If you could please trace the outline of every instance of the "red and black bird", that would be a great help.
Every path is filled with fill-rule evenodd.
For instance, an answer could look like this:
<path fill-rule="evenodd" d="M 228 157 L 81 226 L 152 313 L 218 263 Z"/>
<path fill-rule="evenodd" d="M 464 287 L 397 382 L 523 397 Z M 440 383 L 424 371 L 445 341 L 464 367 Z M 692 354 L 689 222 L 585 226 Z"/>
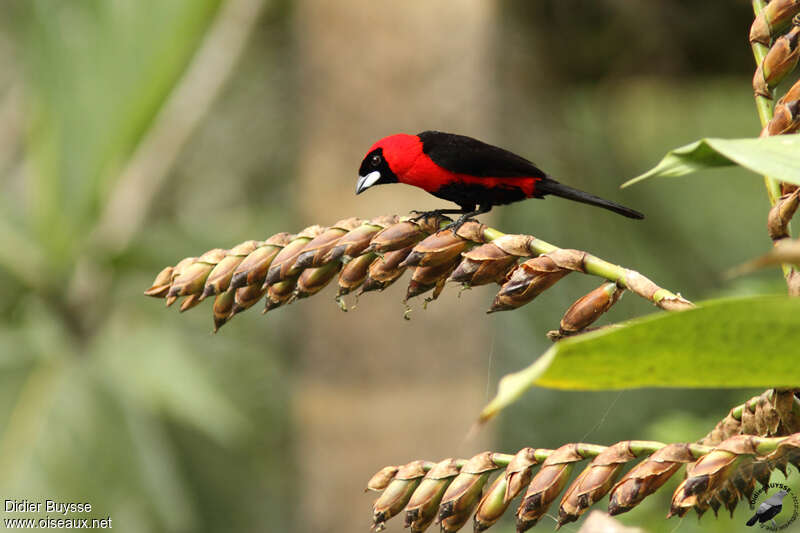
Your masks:
<path fill-rule="evenodd" d="M 461 209 L 440 209 L 424 213 L 420 216 L 439 214 L 462 214 L 452 227 L 456 229 L 471 217 L 490 211 L 493 206 L 507 204 L 530 198 L 542 198 L 548 194 L 604 208 L 630 218 L 642 219 L 645 215 L 634 210 L 562 184 L 538 168 L 530 161 L 511 152 L 466 136 L 435 131 L 426 131 L 417 135 L 399 134 L 388 136 L 375 143 L 362 161 L 356 188 L 356 195 L 377 184 L 403 183 L 421 188 L 437 197 L 456 203 Z"/>

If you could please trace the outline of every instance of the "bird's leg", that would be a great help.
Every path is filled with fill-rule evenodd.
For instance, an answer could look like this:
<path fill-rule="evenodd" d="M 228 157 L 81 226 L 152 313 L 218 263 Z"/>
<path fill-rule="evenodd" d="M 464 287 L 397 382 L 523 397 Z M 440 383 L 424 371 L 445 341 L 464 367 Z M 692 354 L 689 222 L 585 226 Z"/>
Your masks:
<path fill-rule="evenodd" d="M 777 525 L 774 519 L 774 518 L 770 520 L 771 526 L 774 528 L 772 529 L 777 529 Z"/>
<path fill-rule="evenodd" d="M 428 211 L 423 211 L 413 210 L 410 212 L 418 215 L 410 219 L 410 221 L 415 222 L 421 219 L 426 219 L 430 217 L 435 217 L 447 214 L 462 214 L 468 211 L 462 208 L 460 209 L 439 209 Z"/>
<path fill-rule="evenodd" d="M 454 222 L 441 229 L 449 229 L 455 234 L 462 225 L 477 215 L 489 212 L 492 207 L 492 203 L 487 205 L 481 205 L 478 209 L 466 210 L 466 209 L 462 211 L 462 216 Z"/>

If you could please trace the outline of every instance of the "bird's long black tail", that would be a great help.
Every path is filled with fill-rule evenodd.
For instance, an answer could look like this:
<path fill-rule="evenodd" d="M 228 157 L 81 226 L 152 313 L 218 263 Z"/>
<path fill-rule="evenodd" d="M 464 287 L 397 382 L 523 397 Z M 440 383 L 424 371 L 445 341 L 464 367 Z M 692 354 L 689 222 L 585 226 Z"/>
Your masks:
<path fill-rule="evenodd" d="M 614 212 L 630 218 L 639 219 L 643 219 L 644 215 L 637 211 L 605 199 L 593 195 L 577 189 L 572 188 L 550 178 L 545 178 L 536 183 L 536 194 L 550 194 L 575 201 L 597 206 Z"/>
<path fill-rule="evenodd" d="M 753 526 L 758 520 L 758 514 L 754 514 L 747 522 L 746 525 L 749 526 Z"/>

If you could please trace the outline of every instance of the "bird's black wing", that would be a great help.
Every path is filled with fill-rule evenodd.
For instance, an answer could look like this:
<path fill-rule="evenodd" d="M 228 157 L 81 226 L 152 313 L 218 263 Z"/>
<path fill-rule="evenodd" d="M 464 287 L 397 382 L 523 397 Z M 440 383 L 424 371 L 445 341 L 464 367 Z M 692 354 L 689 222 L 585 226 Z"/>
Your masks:
<path fill-rule="evenodd" d="M 503 149 L 466 136 L 435 131 L 427 131 L 417 134 L 423 144 L 423 152 L 427 155 L 438 165 L 452 172 L 480 177 L 545 177 L 546 174 L 529 161 L 509 151 Z"/>

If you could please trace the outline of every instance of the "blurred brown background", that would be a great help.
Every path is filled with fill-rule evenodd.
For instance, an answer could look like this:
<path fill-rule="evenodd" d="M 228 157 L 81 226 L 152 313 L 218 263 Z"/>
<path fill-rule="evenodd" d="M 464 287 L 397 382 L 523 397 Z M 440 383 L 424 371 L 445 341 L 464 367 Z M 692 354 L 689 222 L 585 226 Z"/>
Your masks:
<path fill-rule="evenodd" d="M 696 440 L 750 391 L 631 391 L 608 393 L 534 390 L 471 441 L 466 432 L 503 373 L 520 368 L 548 348 L 545 332 L 555 327 L 564 309 L 597 281 L 570 278 L 519 311 L 486 316 L 493 289 L 448 290 L 426 309 L 414 301 L 410 321 L 403 320 L 403 283 L 362 298 L 350 313 L 339 312 L 331 291 L 264 316 L 251 309 L 212 336 L 208 304 L 181 315 L 140 294 L 160 268 L 204 251 L 351 216 L 368 217 L 442 205 L 433 197 L 398 185 L 353 195 L 358 165 L 372 142 L 388 134 L 436 129 L 472 135 L 524 154 L 565 182 L 645 211 L 644 223 L 555 199 L 500 208 L 484 219 L 504 231 L 529 233 L 566 247 L 580 248 L 639 270 L 694 299 L 782 287 L 780 278 L 769 274 L 725 283 L 719 273 L 764 249 L 766 198 L 759 180 L 738 171 L 618 190 L 619 183 L 653 165 L 665 151 L 703 136 L 756 136 L 758 125 L 750 94 L 751 59 L 746 37 L 752 15 L 747 1 L 639 3 L 608 0 L 407 2 L 198 0 L 56 3 L 43 0 L 6 2 L 0 9 L 0 461 L 0 489 L 11 498 L 86 500 L 121 531 L 367 531 L 372 497 L 361 492 L 368 477 L 380 467 L 421 458 L 467 457 L 488 448 L 509 452 L 526 445 L 545 447 L 580 440 L 605 443 L 626 439 Z M 745 519 L 663 521 L 667 497 L 662 493 L 622 520 L 655 531 L 738 530 Z M 606 319 L 616 321 L 653 311 L 629 296 Z M 401 531 L 402 519 L 394 519 L 388 529 Z M 495 530 L 514 531 L 509 520 Z"/>

